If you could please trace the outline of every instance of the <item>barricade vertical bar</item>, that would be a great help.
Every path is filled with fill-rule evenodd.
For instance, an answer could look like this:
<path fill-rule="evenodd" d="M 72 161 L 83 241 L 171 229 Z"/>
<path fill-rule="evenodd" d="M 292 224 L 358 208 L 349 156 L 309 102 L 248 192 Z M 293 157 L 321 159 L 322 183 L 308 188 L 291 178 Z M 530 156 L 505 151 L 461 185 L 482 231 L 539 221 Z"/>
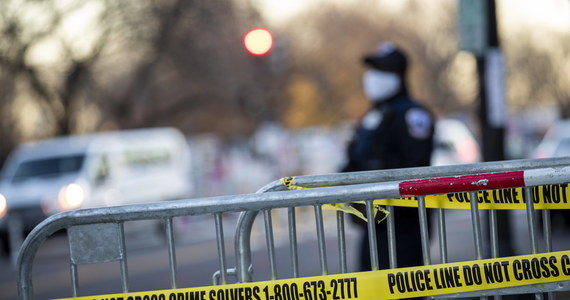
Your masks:
<path fill-rule="evenodd" d="M 545 243 L 545 251 L 547 252 L 551 252 L 552 250 L 552 236 L 551 227 L 550 210 L 546 209 L 542 209 L 543 225 L 543 232 Z M 556 294 L 552 292 L 548 292 L 547 294 L 549 300 L 555 300 L 556 298 Z M 533 195 L 532 190 L 534 188 L 531 188 L 531 195 Z M 527 201 L 530 201 L 529 198 L 528 199 L 527 197 Z M 535 200 L 533 199 L 535 198 L 530 198 L 531 199 Z"/>
<path fill-rule="evenodd" d="M 418 206 L 420 222 L 420 229 L 422 248 L 423 262 L 425 266 L 431 264 L 431 258 L 429 240 L 429 230 L 428 226 L 426 210 L 425 201 L 425 196 L 419 196 L 418 199 Z"/>
<path fill-rule="evenodd" d="M 545 248 L 546 252 L 551 252 L 552 250 L 552 242 L 551 219 L 550 210 L 544 209 L 543 211 L 542 209 L 543 225 L 543 231 L 545 242 Z"/>
<path fill-rule="evenodd" d="M 491 209 L 488 213 L 489 217 L 490 237 L 490 241 L 491 255 L 494 259 L 499 257 L 499 251 L 498 230 L 497 215 L 495 210 Z M 493 299 L 498 300 L 502 299 L 502 295 L 495 295 Z"/>
<path fill-rule="evenodd" d="M 328 270 L 326 254 L 326 248 L 324 232 L 323 216 L 322 211 L 322 207 L 318 204 L 314 205 L 315 213 L 318 244 L 321 269 L 321 275 L 328 275 Z"/>
<path fill-rule="evenodd" d="M 373 205 L 373 200 L 367 200 L 366 203 L 367 227 L 369 240 L 370 258 L 371 266 L 371 270 L 375 271 L 379 269 L 379 263 L 377 242 L 375 220 Z M 392 214 L 389 218 L 393 218 Z"/>
<path fill-rule="evenodd" d="M 387 206 L 386 208 L 388 212 L 387 225 L 388 246 L 389 254 L 388 252 L 389 258 L 389 264 L 390 268 L 397 268 L 397 255 L 395 233 L 395 221 L 394 206 Z"/>
<path fill-rule="evenodd" d="M 551 227 L 550 210 L 544 209 L 543 211 L 542 209 L 543 223 L 543 231 L 545 242 L 545 248 L 546 252 L 551 252 L 552 250 L 552 238 Z M 548 292 L 548 299 L 551 300 L 555 300 L 556 298 L 556 294 L 552 292 Z"/>
<path fill-rule="evenodd" d="M 491 255 L 494 259 L 499 257 L 499 249 L 498 234 L 498 230 L 497 215 L 495 210 L 489 210 L 488 214 L 489 216 L 490 237 L 490 241 Z"/>
<path fill-rule="evenodd" d="M 266 235 L 266 243 L 268 250 L 270 270 L 270 280 L 277 280 L 276 261 L 276 257 L 274 244 L 274 240 L 272 224 L 271 209 L 267 209 L 263 210 L 264 216 L 265 227 Z"/>
<path fill-rule="evenodd" d="M 295 278 L 299 277 L 298 256 L 297 232 L 296 229 L 296 214 L 295 207 L 289 207 L 288 210 L 289 237 L 290 243 L 290 248 L 292 264 L 292 269 L 293 277 Z"/>
<path fill-rule="evenodd" d="M 225 253 L 225 246 L 223 228 L 222 217 L 222 213 L 214 213 L 215 218 L 216 236 L 217 241 L 218 253 L 221 277 L 221 284 L 227 284 L 227 271 Z"/>
<path fill-rule="evenodd" d="M 72 296 L 77 298 L 78 294 L 78 277 L 77 266 L 74 262 L 71 256 L 70 257 L 70 272 L 71 278 L 72 292 Z M 68 239 L 68 245 L 70 254 L 72 251 L 72 246 L 71 239 Z M 69 237 L 69 229 L 68 227 L 68 234 Z"/>
<path fill-rule="evenodd" d="M 344 217 L 344 213 L 339 211 L 336 212 L 337 220 L 337 225 L 338 241 L 340 260 L 340 265 L 341 273 L 346 273 L 348 272 L 347 263 L 346 242 Z"/>
<path fill-rule="evenodd" d="M 534 206 L 533 197 L 531 188 L 526 187 L 528 188 L 524 188 L 525 198 L 527 199 L 526 204 L 526 211 L 530 238 L 531 248 L 531 253 L 534 254 L 538 253 L 538 242 L 536 236 L 536 228 L 534 210 Z"/>
<path fill-rule="evenodd" d="M 169 257 L 169 261 L 171 277 L 171 289 L 177 289 L 177 278 L 176 261 L 176 257 L 174 243 L 173 222 L 171 217 L 165 219 L 166 230 L 167 244 Z"/>
<path fill-rule="evenodd" d="M 435 210 L 437 211 L 437 216 L 439 239 L 440 254 L 441 258 L 441 263 L 447 263 L 448 259 L 447 244 L 447 240 L 445 222 L 445 214 L 444 209 L 439 208 L 439 209 Z"/>
<path fill-rule="evenodd" d="M 251 233 L 254 222 L 259 211 L 246 211 L 239 216 L 235 237 L 235 252 L 237 256 L 237 276 L 238 282 L 252 282 L 251 275 L 249 271 L 251 264 Z"/>
<path fill-rule="evenodd" d="M 471 212 L 473 231 L 475 243 L 476 259 L 482 259 L 483 255 L 482 235 L 481 226 L 479 218 L 479 214 L 477 198 L 477 192 L 470 192 L 470 196 Z M 481 296 L 480 299 L 488 299 L 484 296 Z M 499 297 L 501 296 L 496 296 Z"/>
<path fill-rule="evenodd" d="M 538 241 L 536 235 L 537 235 L 536 231 L 535 216 L 534 204 L 532 192 L 532 188 L 528 187 L 524 188 L 525 199 L 527 199 L 526 204 L 526 209 L 528 225 L 531 247 L 531 254 L 538 254 Z M 543 293 L 535 293 L 535 299 L 543 299 Z"/>
<path fill-rule="evenodd" d="M 441 261 L 443 263 L 447 263 L 448 261 L 447 236 L 445 222 L 445 213 L 444 209 L 439 208 L 437 211 L 438 228 L 439 236 L 439 242 Z"/>
<path fill-rule="evenodd" d="M 473 231 L 475 243 L 476 259 L 482 259 L 483 253 L 482 237 L 481 226 L 479 218 L 478 202 L 476 200 L 476 192 L 470 192 L 471 204 L 471 212 Z"/>
<path fill-rule="evenodd" d="M 121 260 L 120 261 L 121 268 L 122 286 L 123 292 L 126 293 L 129 291 L 128 280 L 127 259 L 125 240 L 124 227 L 124 223 L 121 222 L 119 225 L 120 245 Z"/>
<path fill-rule="evenodd" d="M 70 266 L 71 277 L 72 283 L 72 295 L 73 297 L 77 297 L 78 295 L 78 279 L 77 266 L 75 263 L 71 263 Z"/>

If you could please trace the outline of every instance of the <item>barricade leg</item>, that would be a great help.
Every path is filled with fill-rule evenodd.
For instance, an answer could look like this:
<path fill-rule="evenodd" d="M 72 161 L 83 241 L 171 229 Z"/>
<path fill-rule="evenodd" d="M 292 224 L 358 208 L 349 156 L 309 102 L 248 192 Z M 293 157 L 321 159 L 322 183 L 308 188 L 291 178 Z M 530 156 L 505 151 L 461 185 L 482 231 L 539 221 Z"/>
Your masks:
<path fill-rule="evenodd" d="M 422 247 L 422 253 L 423 261 L 424 265 L 431 265 L 431 259 L 429 239 L 429 235 L 428 218 L 426 210 L 425 201 L 425 197 L 421 195 L 418 199 L 418 206 L 420 222 L 420 232 Z"/>
<path fill-rule="evenodd" d="M 322 208 L 318 204 L 314 206 L 316 223 L 317 237 L 319 252 L 320 263 L 321 269 L 321 275 L 328 275 L 328 269 L 326 253 L 325 237 L 324 230 L 323 219 Z"/>
<path fill-rule="evenodd" d="M 341 273 L 348 273 L 347 260 L 346 244 L 345 229 L 345 220 L 343 212 L 337 211 L 336 213 L 337 219 L 337 223 L 338 243 L 340 259 L 340 267 Z"/>
<path fill-rule="evenodd" d="M 296 218 L 296 214 L 295 207 L 289 207 L 288 210 L 288 220 L 289 234 L 290 248 L 292 263 L 292 273 L 295 278 L 299 277 L 299 265 L 298 250 L 297 235 Z"/>
<path fill-rule="evenodd" d="M 171 282 L 171 288 L 176 289 L 178 285 L 177 284 L 176 256 L 174 244 L 174 237 L 173 222 L 172 218 L 165 218 L 165 226 L 167 242 L 168 253 L 169 261 L 169 266 Z"/>
<path fill-rule="evenodd" d="M 440 252 L 441 262 L 443 263 L 448 263 L 447 238 L 445 222 L 445 210 L 440 208 L 436 210 L 437 212 L 437 217 L 438 239 Z"/>
<path fill-rule="evenodd" d="M 266 238 L 266 243 L 269 254 L 270 276 L 270 280 L 276 280 L 277 278 L 276 256 L 275 251 L 275 247 L 273 231 L 271 212 L 271 210 L 264 210 L 263 212 L 265 228 Z"/>

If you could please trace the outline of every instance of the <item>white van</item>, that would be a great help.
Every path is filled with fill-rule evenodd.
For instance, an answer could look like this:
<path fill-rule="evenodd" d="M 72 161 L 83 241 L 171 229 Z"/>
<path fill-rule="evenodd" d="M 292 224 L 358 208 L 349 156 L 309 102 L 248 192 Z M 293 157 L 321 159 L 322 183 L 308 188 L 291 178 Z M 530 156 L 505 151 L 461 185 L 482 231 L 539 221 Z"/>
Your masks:
<path fill-rule="evenodd" d="M 8 250 L 9 238 L 8 231 L 13 234 L 15 229 L 23 233 L 29 231 L 47 217 L 56 213 L 75 209 L 163 201 L 190 197 L 193 189 L 190 168 L 190 154 L 187 141 L 182 133 L 173 128 L 151 128 L 61 137 L 23 144 L 18 147 L 11 153 L 2 170 L 0 180 L 0 237 L 5 251 Z"/>

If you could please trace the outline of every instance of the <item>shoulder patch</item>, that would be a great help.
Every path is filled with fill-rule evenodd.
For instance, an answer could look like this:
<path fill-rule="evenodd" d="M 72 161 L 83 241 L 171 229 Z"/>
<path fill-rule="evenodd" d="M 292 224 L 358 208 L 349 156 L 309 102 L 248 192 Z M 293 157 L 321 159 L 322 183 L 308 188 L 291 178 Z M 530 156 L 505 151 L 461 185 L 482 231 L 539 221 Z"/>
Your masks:
<path fill-rule="evenodd" d="M 413 137 L 417 139 L 424 139 L 429 137 L 432 133 L 432 119 L 429 113 L 423 109 L 415 107 L 408 110 L 405 115 L 405 118 L 409 134 Z"/>

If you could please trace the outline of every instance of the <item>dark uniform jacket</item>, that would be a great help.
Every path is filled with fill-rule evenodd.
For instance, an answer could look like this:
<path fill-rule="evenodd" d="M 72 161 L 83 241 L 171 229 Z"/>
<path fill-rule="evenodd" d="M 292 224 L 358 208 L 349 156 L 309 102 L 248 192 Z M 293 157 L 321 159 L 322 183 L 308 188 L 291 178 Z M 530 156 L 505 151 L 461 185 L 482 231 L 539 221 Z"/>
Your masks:
<path fill-rule="evenodd" d="M 433 145 L 433 134 L 434 128 L 433 117 L 429 111 L 419 104 L 411 100 L 407 94 L 401 94 L 396 97 L 376 104 L 360 121 L 348 149 L 348 162 L 343 171 L 347 172 L 425 166 L 430 165 L 431 156 Z"/>
<path fill-rule="evenodd" d="M 372 108 L 360 121 L 348 149 L 348 162 L 343 171 L 348 172 L 426 166 L 430 165 L 433 142 L 434 121 L 430 112 L 422 106 L 410 99 L 405 92 L 400 94 L 388 100 L 376 103 Z M 418 266 L 422 264 L 418 208 L 396 207 L 394 209 L 397 241 L 398 267 Z M 388 255 L 386 229 L 386 222 L 381 222 L 377 227 L 376 231 L 378 244 L 380 269 L 388 268 Z M 370 270 L 369 249 L 367 245 L 367 230 L 365 230 L 360 255 L 360 271 Z M 358 224 L 365 226 L 366 222 L 351 214 L 351 219 Z M 354 204 L 355 208 L 364 213 L 364 205 Z M 382 215 L 376 218 L 381 219 Z"/>

